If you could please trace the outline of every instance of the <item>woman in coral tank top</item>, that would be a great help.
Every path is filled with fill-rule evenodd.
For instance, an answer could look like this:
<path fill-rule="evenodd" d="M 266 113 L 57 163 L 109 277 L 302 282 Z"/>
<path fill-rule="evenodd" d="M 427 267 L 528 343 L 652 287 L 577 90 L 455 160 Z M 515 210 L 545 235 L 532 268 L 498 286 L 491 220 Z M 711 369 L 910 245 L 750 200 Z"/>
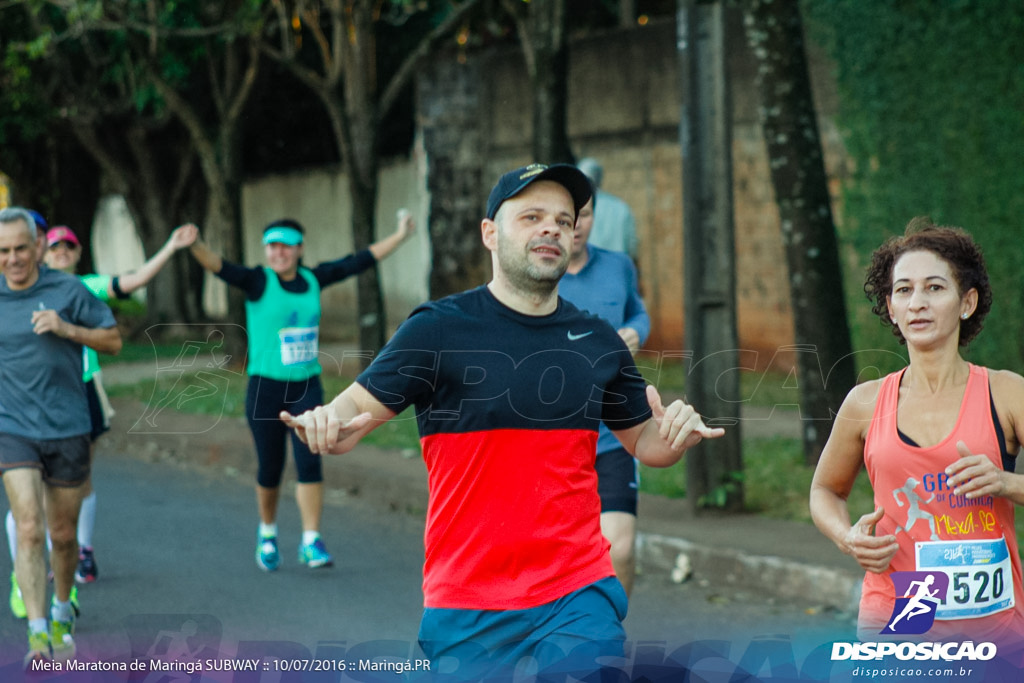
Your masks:
<path fill-rule="evenodd" d="M 1000 653 L 1024 640 L 1024 597 L 1014 518 L 1015 505 L 1024 504 L 1024 476 L 1014 474 L 1015 457 L 1024 439 L 1024 378 L 1017 374 L 973 365 L 962 358 L 959 350 L 979 334 L 993 298 L 982 254 L 970 236 L 959 228 L 937 227 L 921 217 L 910 222 L 904 235 L 887 240 L 872 256 L 864 287 L 875 312 L 907 348 L 910 364 L 896 373 L 854 387 L 843 403 L 815 473 L 810 496 L 811 513 L 818 528 L 866 570 L 857 629 L 862 640 L 986 641 L 1000 644 Z M 846 499 L 862 465 L 867 469 L 874 493 L 875 510 L 852 522 Z"/>

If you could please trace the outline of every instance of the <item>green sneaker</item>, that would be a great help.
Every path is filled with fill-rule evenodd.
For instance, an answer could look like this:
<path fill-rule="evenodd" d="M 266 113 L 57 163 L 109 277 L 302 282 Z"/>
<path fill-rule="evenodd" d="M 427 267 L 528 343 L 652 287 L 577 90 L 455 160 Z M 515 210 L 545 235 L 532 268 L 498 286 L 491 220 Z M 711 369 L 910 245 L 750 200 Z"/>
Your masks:
<path fill-rule="evenodd" d="M 11 578 L 11 586 L 9 602 L 11 612 L 16 618 L 21 619 L 26 618 L 27 614 L 22 595 L 16 579 L 16 574 L 12 571 Z"/>
<path fill-rule="evenodd" d="M 27 671 L 31 671 L 33 662 L 47 661 L 53 659 L 53 651 L 49 634 L 45 632 L 33 633 L 29 631 L 28 638 L 28 652 L 24 659 L 24 667 Z"/>
<path fill-rule="evenodd" d="M 76 649 L 73 637 L 76 619 L 80 613 L 77 602 L 77 596 L 73 594 L 71 598 L 71 615 L 67 621 L 51 619 L 51 645 L 54 660 L 68 660 L 74 657 Z M 56 603 L 55 595 L 52 603 Z"/>

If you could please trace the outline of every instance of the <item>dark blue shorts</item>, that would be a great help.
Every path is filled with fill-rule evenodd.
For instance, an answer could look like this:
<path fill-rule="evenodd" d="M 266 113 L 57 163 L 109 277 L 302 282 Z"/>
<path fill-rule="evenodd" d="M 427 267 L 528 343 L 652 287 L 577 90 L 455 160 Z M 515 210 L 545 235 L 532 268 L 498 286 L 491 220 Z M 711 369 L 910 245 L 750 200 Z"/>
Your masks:
<path fill-rule="evenodd" d="M 619 581 L 614 577 L 609 577 L 583 587 L 553 602 L 524 610 L 485 610 L 425 608 L 419 634 L 420 646 L 431 661 L 431 680 L 469 681 L 474 680 L 501 680 L 537 676 L 550 681 L 581 679 L 605 668 L 618 670 L 623 666 L 625 634 L 622 622 L 626 615 L 627 597 Z"/>
<path fill-rule="evenodd" d="M 598 477 L 598 491 L 601 503 L 601 512 L 624 512 L 636 516 L 638 505 L 639 470 L 636 459 L 623 448 L 597 453 L 595 467 Z"/>

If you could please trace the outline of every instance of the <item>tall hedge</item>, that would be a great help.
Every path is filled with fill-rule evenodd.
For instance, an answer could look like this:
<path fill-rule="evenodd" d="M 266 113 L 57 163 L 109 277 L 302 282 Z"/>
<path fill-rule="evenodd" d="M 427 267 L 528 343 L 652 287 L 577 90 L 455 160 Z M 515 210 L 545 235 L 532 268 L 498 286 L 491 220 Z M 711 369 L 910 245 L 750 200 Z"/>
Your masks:
<path fill-rule="evenodd" d="M 872 250 L 887 237 L 900 232 L 912 216 L 928 214 L 939 224 L 960 226 L 970 231 L 983 248 L 994 289 L 994 305 L 984 330 L 965 353 L 974 362 L 1024 373 L 1024 95 L 1024 3 L 987 0 L 803 0 L 810 38 L 824 45 L 836 64 L 840 96 L 840 126 L 857 169 L 844 191 L 840 236 L 850 261 L 848 290 L 855 348 L 886 350 L 863 358 L 881 358 L 884 371 L 896 366 L 885 361 L 889 351 L 905 352 L 871 314 L 862 292 L 863 267 Z"/>

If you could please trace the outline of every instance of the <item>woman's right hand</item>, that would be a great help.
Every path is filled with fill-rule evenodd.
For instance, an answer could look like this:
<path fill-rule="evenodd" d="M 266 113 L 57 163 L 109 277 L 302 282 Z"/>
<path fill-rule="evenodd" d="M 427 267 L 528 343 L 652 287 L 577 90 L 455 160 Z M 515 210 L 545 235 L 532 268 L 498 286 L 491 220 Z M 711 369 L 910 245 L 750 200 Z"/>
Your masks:
<path fill-rule="evenodd" d="M 874 512 L 864 515 L 853 525 L 847 533 L 843 543 L 845 552 L 855 558 L 862 568 L 873 573 L 882 573 L 886 571 L 899 546 L 894 535 L 875 536 L 874 531 L 877 524 L 884 517 L 884 509 L 879 507 Z"/>
<path fill-rule="evenodd" d="M 177 227 L 172 233 L 169 239 L 170 243 L 175 250 L 183 249 L 191 246 L 198 239 L 199 235 L 198 227 L 195 224 L 189 223 Z"/>
<path fill-rule="evenodd" d="M 415 229 L 415 222 L 410 213 L 407 209 L 400 209 L 397 213 L 397 228 L 395 233 L 400 241 L 404 241 L 411 236 Z"/>

